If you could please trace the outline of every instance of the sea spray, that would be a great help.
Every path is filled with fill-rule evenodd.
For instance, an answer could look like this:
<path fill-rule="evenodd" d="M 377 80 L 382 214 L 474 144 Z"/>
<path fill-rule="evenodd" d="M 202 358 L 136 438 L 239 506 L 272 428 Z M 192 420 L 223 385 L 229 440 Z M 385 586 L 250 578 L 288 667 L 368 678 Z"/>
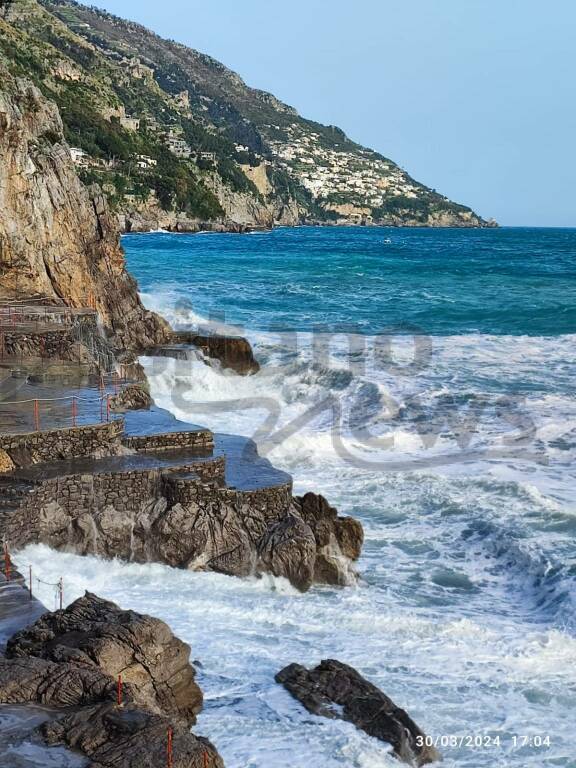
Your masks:
<path fill-rule="evenodd" d="M 262 453 L 294 476 L 295 490 L 321 492 L 342 512 L 361 518 L 366 534 L 358 587 L 345 589 L 315 588 L 303 597 L 284 582 L 175 571 L 162 566 L 110 563 L 31 547 L 19 556 L 52 582 L 65 573 L 67 600 L 88 588 L 129 607 L 163 617 L 202 663 L 200 683 L 207 695 L 198 730 L 216 742 L 229 768 L 290 768 L 313 761 L 321 768 L 395 766 L 385 748 L 347 724 L 312 718 L 272 682 L 275 672 L 293 660 L 309 665 L 331 656 L 355 666 L 410 712 L 431 736 L 501 735 L 501 748 L 447 747 L 444 765 L 465 768 L 541 768 L 542 764 L 571 765 L 576 651 L 574 636 L 576 435 L 573 259 L 565 245 L 576 233 L 518 230 L 471 232 L 362 229 L 278 230 L 263 237 L 136 235 L 125 240 L 130 266 L 140 281 L 145 302 L 179 327 L 248 335 L 264 368 L 245 379 L 202 362 L 143 359 L 155 401 L 179 417 L 227 433 L 256 436 Z M 410 368 L 417 335 L 429 338 L 432 354 L 417 370 Z M 549 749 L 514 746 L 514 738 L 538 734 L 553 739 Z M 390 347 L 388 366 L 371 353 Z M 340 408 L 335 440 L 332 403 Z"/>

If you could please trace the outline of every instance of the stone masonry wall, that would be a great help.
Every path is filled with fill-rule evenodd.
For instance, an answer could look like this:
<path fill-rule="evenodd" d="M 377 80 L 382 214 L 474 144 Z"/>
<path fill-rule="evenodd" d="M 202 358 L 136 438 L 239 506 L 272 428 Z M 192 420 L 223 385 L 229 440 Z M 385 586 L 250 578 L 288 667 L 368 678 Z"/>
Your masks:
<path fill-rule="evenodd" d="M 209 499 L 218 498 L 222 504 L 244 505 L 265 514 L 267 508 L 271 510 L 270 514 L 277 517 L 279 509 L 289 509 L 292 497 L 290 483 L 248 491 L 215 486 L 214 484 L 208 484 L 210 479 L 204 475 L 202 484 L 190 477 L 181 477 L 179 473 L 165 477 L 164 492 L 169 503 L 173 505 L 178 504 L 185 506 L 205 504 Z"/>
<path fill-rule="evenodd" d="M 77 341 L 71 329 L 65 328 L 60 330 L 44 331 L 33 331 L 25 332 L 4 330 L 1 348 L 1 352 L 8 357 L 42 357 L 72 361 L 78 360 L 79 355 Z"/>
<path fill-rule="evenodd" d="M 190 449 L 211 450 L 214 445 L 213 434 L 208 430 L 199 430 L 195 431 L 186 431 L 138 436 L 129 436 L 125 438 L 123 442 L 125 446 L 133 450 L 142 451 L 173 450 L 181 448 Z"/>
<path fill-rule="evenodd" d="M 75 457 L 88 457 L 97 454 L 102 456 L 113 455 L 115 449 L 119 447 L 124 428 L 124 419 L 118 419 L 109 423 L 18 434 L 0 434 L 0 449 L 6 452 L 18 467 L 44 462 L 50 462 Z"/>
<path fill-rule="evenodd" d="M 118 514 L 130 513 L 133 517 L 152 506 L 164 497 L 171 474 L 185 472 L 188 476 L 195 475 L 197 480 L 188 480 L 188 483 L 198 484 L 223 480 L 226 462 L 222 456 L 214 460 L 190 463 L 174 468 L 147 469 L 125 472 L 69 475 L 34 482 L 22 505 L 4 523 L 3 535 L 9 540 L 12 547 L 21 548 L 29 544 L 41 542 L 59 548 L 67 544 L 71 526 L 87 515 L 97 521 L 105 509 L 113 509 Z"/>
<path fill-rule="evenodd" d="M 180 466 L 148 468 L 122 472 L 96 472 L 59 477 L 33 483 L 16 504 L 5 508 L 0 524 L 10 547 L 16 550 L 33 543 L 43 543 L 55 549 L 138 562 L 156 562 L 191 570 L 207 570 L 243 577 L 263 573 L 285 577 L 299 589 L 306 590 L 315 582 L 347 585 L 356 579 L 352 563 L 359 555 L 362 538 L 361 525 L 352 519 L 339 517 L 323 498 L 310 493 L 301 499 L 292 497 L 290 483 L 250 491 L 224 487 L 224 457 Z"/>

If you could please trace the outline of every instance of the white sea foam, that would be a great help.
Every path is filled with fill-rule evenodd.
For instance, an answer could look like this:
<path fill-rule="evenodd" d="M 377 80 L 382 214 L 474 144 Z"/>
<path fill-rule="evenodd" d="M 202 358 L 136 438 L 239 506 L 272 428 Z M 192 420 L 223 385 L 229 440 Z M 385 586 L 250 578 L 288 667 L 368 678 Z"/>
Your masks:
<path fill-rule="evenodd" d="M 576 650 L 574 638 L 574 573 L 576 518 L 573 497 L 576 402 L 567 383 L 574 374 L 574 336 L 533 338 L 472 335 L 434 338 L 431 361 L 410 377 L 395 369 L 379 369 L 369 354 L 366 370 L 359 370 L 347 338 L 333 338 L 323 359 L 315 358 L 311 334 L 298 334 L 296 348 L 278 333 L 248 333 L 264 366 L 258 375 L 243 378 L 198 360 L 143 359 L 155 401 L 183 420 L 204 424 L 217 431 L 252 436 L 275 464 L 294 474 L 296 492 L 314 489 L 365 524 L 366 541 L 359 567 L 364 579 L 356 589 L 315 588 L 304 597 L 278 579 L 238 580 L 215 574 L 176 572 L 163 566 L 111 563 L 30 547 L 18 559 L 52 582 L 64 573 L 67 601 L 90 589 L 130 607 L 163 617 L 201 660 L 200 682 L 207 698 L 197 729 L 218 744 L 228 768 L 291 768 L 314 761 L 320 768 L 396 766 L 385 747 L 346 723 L 313 718 L 272 681 L 276 671 L 294 660 L 309 665 L 331 656 L 356 666 L 398 702 L 430 735 L 500 733 L 504 745 L 499 749 L 444 748 L 446 766 L 525 768 L 571 764 Z M 223 332 L 234 331 L 217 319 L 208 321 L 172 296 L 155 293 L 144 300 L 178 327 L 200 326 Z M 451 403 L 461 420 L 469 408 L 485 401 L 465 451 L 457 442 Z M 512 749 L 512 735 L 553 734 L 550 749 Z M 520 445 L 509 439 L 520 431 L 514 420 L 515 391 L 529 393 L 518 405 L 530 438 Z M 406 366 L 413 355 L 413 339 L 394 339 L 394 363 Z M 325 406 L 331 397 L 345 416 L 334 439 L 332 412 Z M 424 427 L 436 418 L 433 443 L 426 444 Z M 417 396 L 425 411 L 423 425 L 412 404 Z M 275 424 L 262 429 L 272 415 Z"/>
<path fill-rule="evenodd" d="M 385 747 L 347 724 L 311 717 L 272 681 L 280 667 L 295 660 L 311 664 L 332 656 L 356 666 L 402 704 L 430 734 L 524 733 L 531 723 L 542 733 L 555 733 L 555 747 L 548 752 L 558 760 L 569 751 L 571 717 L 566 704 L 573 696 L 576 645 L 561 632 L 534 626 L 519 633 L 515 617 L 494 611 L 491 617 L 456 617 L 457 607 L 447 602 L 440 613 L 435 605 L 405 606 L 384 586 L 402 577 L 401 570 L 379 580 L 369 551 L 362 564 L 371 584 L 348 590 L 317 588 L 305 596 L 269 580 L 240 580 L 219 575 L 175 571 L 165 566 L 112 563 L 66 554 L 55 555 L 47 547 L 34 546 L 19 554 L 18 562 L 33 562 L 37 573 L 52 582 L 64 573 L 66 602 L 71 601 L 88 588 L 127 607 L 162 617 L 192 648 L 192 657 L 202 661 L 198 679 L 206 695 L 206 704 L 195 730 L 210 737 L 219 747 L 229 768 L 270 766 L 280 768 L 303 764 L 311 759 L 328 768 L 346 765 L 393 766 Z M 493 766 L 495 753 L 454 748 L 445 750 L 449 766 Z M 526 751 L 501 765 L 541 767 L 541 756 Z M 521 708 L 523 721 L 509 722 Z"/>

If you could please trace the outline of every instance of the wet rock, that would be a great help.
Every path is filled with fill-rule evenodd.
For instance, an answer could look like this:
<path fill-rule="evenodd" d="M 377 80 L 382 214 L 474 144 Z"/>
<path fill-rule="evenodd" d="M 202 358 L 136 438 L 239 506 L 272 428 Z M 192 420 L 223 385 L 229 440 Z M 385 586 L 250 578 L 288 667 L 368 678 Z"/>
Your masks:
<path fill-rule="evenodd" d="M 225 486 L 225 462 L 218 458 L 200 458 L 177 471 L 162 471 L 155 467 L 105 473 L 67 475 L 38 481 L 6 510 L 2 521 L 5 534 L 15 548 L 41 543 L 56 549 L 141 562 L 162 562 L 171 566 L 193 570 L 209 570 L 240 577 L 269 573 L 286 578 L 301 591 L 315 583 L 345 586 L 357 582 L 355 562 L 360 553 L 363 537 L 362 524 L 351 518 L 339 516 L 323 497 L 314 494 L 293 498 L 290 481 L 249 491 Z M 154 440 L 153 445 L 162 445 L 162 440 Z"/>
<path fill-rule="evenodd" d="M 313 531 L 301 518 L 293 514 L 288 514 L 268 531 L 261 542 L 259 552 L 261 570 L 286 578 L 297 588 L 303 591 L 309 590 L 314 581 L 316 554 L 316 546 Z"/>
<path fill-rule="evenodd" d="M 391 745 L 396 756 L 409 765 L 420 766 L 440 760 L 441 756 L 436 749 L 425 745 L 425 735 L 404 710 L 400 709 L 379 689 L 360 675 L 355 669 L 335 660 L 325 660 L 311 671 L 298 664 L 291 664 L 276 675 L 276 681 L 284 686 L 310 713 L 334 719 L 342 719 L 350 722 L 367 734 Z M 423 744 L 418 743 L 420 739 L 424 740 Z"/>
<path fill-rule="evenodd" d="M 115 412 L 119 412 L 138 410 L 149 410 L 154 403 L 146 386 L 139 384 L 131 384 L 123 389 L 117 394 L 110 398 L 110 409 Z"/>
<path fill-rule="evenodd" d="M 14 635 L 6 647 L 7 658 L 0 658 L 0 704 L 33 704 L 51 707 L 50 719 L 39 727 L 40 734 L 49 745 L 64 745 L 89 757 L 91 768 L 153 768 L 166 764 L 168 732 L 172 732 L 173 768 L 223 768 L 223 763 L 214 746 L 207 740 L 190 732 L 203 697 L 194 680 L 195 671 L 189 662 L 189 647 L 174 637 L 164 622 L 130 611 L 123 611 L 113 604 L 88 593 L 65 610 L 42 615 L 36 623 Z M 117 682 L 120 673 L 123 681 L 122 702 L 117 701 Z"/>
<path fill-rule="evenodd" d="M 90 757 L 92 768 L 154 768 L 167 765 L 168 730 L 172 729 L 173 768 L 223 768 L 224 764 L 213 745 L 206 739 L 196 736 L 183 724 L 173 723 L 167 718 L 139 710 L 130 705 L 120 708 L 112 704 L 105 704 L 95 707 L 85 707 L 54 722 L 50 722 L 41 726 L 41 732 L 49 745 L 63 744 Z"/>
<path fill-rule="evenodd" d="M 92 594 L 87 593 L 64 610 L 45 614 L 34 624 L 13 636 L 7 644 L 6 655 L 9 659 L 22 659 L 28 657 L 100 672 L 115 681 L 120 674 L 132 692 L 135 701 L 151 711 L 174 715 L 190 724 L 194 723 L 202 705 L 202 694 L 195 681 L 195 669 L 189 664 L 190 648 L 172 634 L 168 626 L 158 619 L 130 611 L 123 611 L 119 607 Z"/>
<path fill-rule="evenodd" d="M 234 370 L 238 374 L 245 375 L 257 373 L 260 369 L 259 364 L 255 358 L 251 345 L 245 338 L 215 335 L 202 335 L 191 332 L 176 332 L 173 338 L 174 343 L 190 344 L 200 349 L 207 357 L 219 360 L 223 368 Z"/>
<path fill-rule="evenodd" d="M 356 573 L 352 565 L 360 556 L 364 538 L 363 528 L 360 522 L 350 517 L 340 517 L 336 509 L 330 505 L 323 496 L 308 492 L 304 497 L 295 497 L 295 505 L 304 521 L 308 525 L 314 536 L 316 553 L 314 567 L 313 582 L 337 585 L 347 585 L 356 581 Z"/>
<path fill-rule="evenodd" d="M 116 699 L 116 681 L 96 668 L 79 666 L 71 663 L 58 663 L 36 658 L 20 658 L 8 659 L 0 658 L 0 704 L 15 704 L 34 703 L 54 707 L 78 706 Z"/>

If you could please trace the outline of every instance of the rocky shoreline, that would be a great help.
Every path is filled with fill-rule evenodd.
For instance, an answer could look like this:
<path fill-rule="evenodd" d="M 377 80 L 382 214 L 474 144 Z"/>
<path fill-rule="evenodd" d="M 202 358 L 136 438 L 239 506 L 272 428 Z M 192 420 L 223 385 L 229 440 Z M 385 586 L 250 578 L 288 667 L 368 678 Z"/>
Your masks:
<path fill-rule="evenodd" d="M 223 762 L 215 747 L 206 739 L 191 732 L 204 697 L 195 680 L 196 672 L 190 661 L 190 647 L 175 637 L 167 625 L 157 619 L 121 608 L 89 593 L 63 610 L 44 613 L 32 624 L 15 632 L 0 655 L 0 706 L 41 706 L 53 713 L 30 736 L 43 740 L 49 746 L 62 745 L 89 758 L 93 768 L 134 768 L 165 764 L 168 740 L 174 753 L 173 765 L 182 768 L 223 768 Z M 4 577 L 0 575 L 0 590 L 6 587 Z M 28 599 L 22 586 L 23 599 Z"/>
<path fill-rule="evenodd" d="M 43 717 L 17 735 L 29 744 L 44 743 L 48 748 L 63 747 L 89 759 L 91 768 L 144 768 L 167 764 L 174 768 L 224 768 L 224 763 L 214 744 L 193 730 L 204 699 L 197 681 L 195 664 L 190 661 L 191 648 L 174 636 L 165 622 L 121 607 L 88 592 L 65 608 L 42 613 L 32 624 L 18 628 L 0 651 L 0 708 L 42 707 Z M 442 759 L 420 728 L 382 692 L 352 668 L 335 660 L 326 660 L 311 672 L 294 663 L 277 673 L 276 680 L 313 715 L 345 720 L 390 746 L 397 758 L 410 766 L 421 766 Z M 25 602 L 32 617 L 44 607 L 35 600 L 28 601 L 27 591 L 20 575 L 14 572 L 10 583 L 0 573 L 0 615 L 5 621 L 16 604 Z M 12 590 L 12 606 L 6 606 L 6 589 Z"/>
<path fill-rule="evenodd" d="M 499 224 L 495 220 L 467 221 L 448 217 L 424 222 L 404 217 L 394 217 L 384 221 L 356 222 L 345 220 L 332 222 L 323 220 L 311 221 L 279 221 L 269 224 L 263 224 L 256 222 L 240 222 L 232 220 L 222 221 L 202 221 L 182 215 L 170 214 L 148 218 L 122 212 L 118 217 L 120 230 L 123 235 L 164 233 L 177 234 L 196 234 L 217 233 L 242 234 L 261 231 L 272 231 L 277 227 L 348 227 L 391 228 L 398 229 L 402 228 L 421 229 L 431 228 L 480 229 L 489 229 L 498 228 Z"/>
<path fill-rule="evenodd" d="M 239 375 L 255 375 L 259 366 L 246 339 L 175 333 L 163 319 L 143 308 L 135 282 L 126 271 L 116 220 L 98 188 L 87 189 L 78 178 L 64 139 L 59 112 L 31 83 L 11 77 L 3 68 L 0 108 L 0 188 L 3 202 L 0 214 L 0 296 L 1 366 L 7 374 L 0 382 L 0 396 L 11 406 L 0 431 L 0 532 L 8 549 L 42 542 L 56 549 L 139 562 L 157 561 L 188 570 L 210 570 L 239 577 L 269 574 L 286 579 L 303 592 L 315 584 L 346 586 L 356 581 L 354 564 L 360 555 L 364 535 L 359 521 L 339 515 L 326 499 L 313 493 L 295 498 L 290 479 L 259 458 L 250 440 L 231 447 L 231 438 L 179 423 L 151 403 L 137 358 L 142 353 L 179 357 L 192 349 L 209 364 L 229 368 Z M 30 627 L 14 604 L 15 587 L 26 600 L 21 577 L 6 570 L 0 577 L 0 621 L 4 635 L 14 631 L 0 660 L 0 705 L 30 708 L 30 720 L 38 721 L 36 707 L 43 707 L 39 732 L 47 745 L 62 745 L 85 756 L 94 768 L 140 768 L 165 764 L 170 742 L 174 768 L 223 768 L 222 760 L 213 744 L 189 731 L 203 702 L 187 646 L 176 638 L 162 621 L 121 608 L 89 593 L 62 610 L 36 615 L 41 606 L 35 603 Z M 67 402 L 64 416 L 52 403 Z M 48 404 L 40 414 L 41 397 Z"/>

